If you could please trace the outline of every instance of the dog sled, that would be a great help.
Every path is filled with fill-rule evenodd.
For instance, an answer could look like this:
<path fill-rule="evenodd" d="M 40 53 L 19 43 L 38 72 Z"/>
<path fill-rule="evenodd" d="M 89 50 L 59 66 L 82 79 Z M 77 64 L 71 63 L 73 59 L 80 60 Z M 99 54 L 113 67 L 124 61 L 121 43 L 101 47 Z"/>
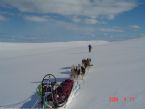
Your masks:
<path fill-rule="evenodd" d="M 73 98 L 76 94 L 80 88 L 80 86 L 77 80 L 67 79 L 62 82 L 59 85 L 57 82 L 55 76 L 51 74 L 46 74 L 48 75 L 45 75 L 41 83 L 37 88 L 37 93 L 39 100 L 37 100 L 37 104 L 36 102 L 32 108 L 36 108 L 51 109 L 67 109 L 67 108 L 71 102 Z"/>

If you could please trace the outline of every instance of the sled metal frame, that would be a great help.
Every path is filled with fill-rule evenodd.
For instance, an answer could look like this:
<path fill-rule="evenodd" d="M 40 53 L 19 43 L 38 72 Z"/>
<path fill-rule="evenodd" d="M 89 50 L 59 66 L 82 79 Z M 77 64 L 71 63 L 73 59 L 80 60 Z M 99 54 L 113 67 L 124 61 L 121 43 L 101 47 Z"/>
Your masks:
<path fill-rule="evenodd" d="M 41 81 L 42 89 L 42 94 L 41 98 L 42 106 L 43 108 L 43 104 L 45 104 L 46 97 L 45 99 L 45 97 L 44 86 L 52 88 L 51 89 L 50 93 L 52 94 L 52 99 L 54 103 L 54 98 L 53 93 L 52 93 L 54 89 L 54 85 L 56 84 L 56 77 L 52 74 L 48 74 L 44 76 L 42 82 Z"/>

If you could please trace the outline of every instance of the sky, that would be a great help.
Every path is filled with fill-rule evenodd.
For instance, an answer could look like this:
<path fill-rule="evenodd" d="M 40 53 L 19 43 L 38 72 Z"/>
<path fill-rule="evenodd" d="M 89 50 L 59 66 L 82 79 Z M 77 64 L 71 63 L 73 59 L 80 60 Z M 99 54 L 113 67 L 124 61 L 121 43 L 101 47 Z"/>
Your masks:
<path fill-rule="evenodd" d="M 60 41 L 64 41 L 87 40 L 107 40 L 111 41 L 118 40 L 124 40 L 132 38 L 145 37 L 145 13 L 144 15 L 145 7 L 145 0 L 0 0 L 0 42 L 11 42 L 15 41 L 34 42 L 41 42 Z"/>

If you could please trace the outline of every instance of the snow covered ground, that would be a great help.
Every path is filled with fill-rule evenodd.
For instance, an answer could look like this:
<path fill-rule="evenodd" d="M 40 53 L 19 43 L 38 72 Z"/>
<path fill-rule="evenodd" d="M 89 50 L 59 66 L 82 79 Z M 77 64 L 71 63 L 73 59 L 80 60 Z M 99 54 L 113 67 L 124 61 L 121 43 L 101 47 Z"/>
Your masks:
<path fill-rule="evenodd" d="M 83 58 L 90 57 L 94 66 L 90 68 L 81 84 L 81 88 L 77 96 L 73 101 L 70 106 L 71 109 L 143 109 L 145 106 L 145 50 L 145 38 L 140 38 L 126 41 L 118 42 L 93 41 L 77 42 L 48 43 L 0 43 L 0 107 L 12 108 L 16 107 L 25 108 L 30 108 L 34 103 L 36 99 L 35 96 L 35 91 L 37 86 L 40 82 L 45 74 L 50 73 L 55 74 L 57 81 L 62 81 L 67 78 L 69 78 L 69 67 L 74 64 L 79 64 Z M 93 52 L 89 54 L 88 51 L 87 46 L 90 42 L 93 46 Z M 116 102 L 111 102 L 109 98 L 114 96 L 120 99 Z M 134 97 L 134 101 L 130 101 L 130 97 Z M 123 100 L 126 96 L 127 100 Z"/>

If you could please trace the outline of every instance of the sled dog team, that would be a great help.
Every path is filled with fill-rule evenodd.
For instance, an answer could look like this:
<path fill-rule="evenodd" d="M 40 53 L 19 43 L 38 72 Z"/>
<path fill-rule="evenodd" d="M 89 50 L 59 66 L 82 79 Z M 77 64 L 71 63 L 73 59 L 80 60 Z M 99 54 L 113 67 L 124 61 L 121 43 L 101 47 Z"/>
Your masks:
<path fill-rule="evenodd" d="M 73 65 L 71 68 L 71 74 L 70 75 L 72 79 L 78 79 L 81 75 L 82 80 L 86 72 L 86 69 L 90 67 L 91 65 L 91 58 L 86 58 L 88 59 L 82 59 L 82 64 L 78 64 L 77 66 Z"/>

